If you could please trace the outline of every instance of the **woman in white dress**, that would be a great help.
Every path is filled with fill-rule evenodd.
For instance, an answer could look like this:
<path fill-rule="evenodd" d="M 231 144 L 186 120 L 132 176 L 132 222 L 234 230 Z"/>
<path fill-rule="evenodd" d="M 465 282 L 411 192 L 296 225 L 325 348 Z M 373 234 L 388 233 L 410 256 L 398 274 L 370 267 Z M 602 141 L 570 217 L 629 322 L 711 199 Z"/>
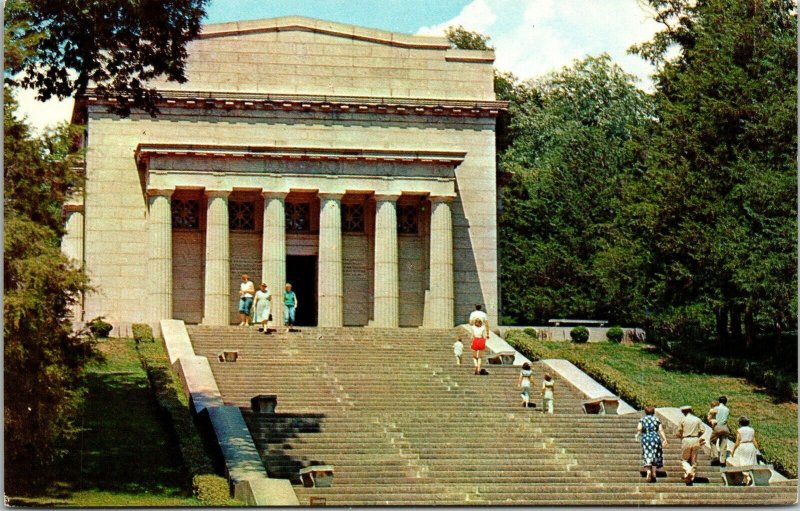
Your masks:
<path fill-rule="evenodd" d="M 532 370 L 529 363 L 525 362 L 521 369 L 518 381 L 518 386 L 522 388 L 521 393 L 523 407 L 528 408 L 530 399 L 531 383 Z"/>
<path fill-rule="evenodd" d="M 268 332 L 267 323 L 268 322 L 271 310 L 271 294 L 266 283 L 262 282 L 259 289 L 255 294 L 253 322 L 262 324 L 258 331 Z"/>
<path fill-rule="evenodd" d="M 739 419 L 740 428 L 737 431 L 735 444 L 732 451 L 731 458 L 727 460 L 728 465 L 735 466 L 749 466 L 758 464 L 757 458 L 758 452 L 758 445 L 755 439 L 755 435 L 754 429 L 749 426 L 750 422 L 748 417 L 744 416 Z"/>
<path fill-rule="evenodd" d="M 541 391 L 543 399 L 543 407 L 542 412 L 553 414 L 554 386 L 554 382 L 552 378 L 549 374 L 544 374 L 544 380 Z"/>

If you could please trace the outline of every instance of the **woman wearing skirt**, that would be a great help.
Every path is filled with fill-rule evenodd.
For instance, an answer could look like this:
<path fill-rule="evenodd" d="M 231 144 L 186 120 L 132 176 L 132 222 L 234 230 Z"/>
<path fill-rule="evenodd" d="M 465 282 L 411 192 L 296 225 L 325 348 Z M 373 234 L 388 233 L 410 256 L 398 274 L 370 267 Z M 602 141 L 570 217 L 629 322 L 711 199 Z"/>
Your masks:
<path fill-rule="evenodd" d="M 755 439 L 755 434 L 754 429 L 749 426 L 750 422 L 748 417 L 742 416 L 739 420 L 739 428 L 736 435 L 736 441 L 731 456 L 727 461 L 727 466 L 740 466 L 738 467 L 757 465 L 758 445 Z M 744 476 L 745 484 L 751 484 L 750 476 L 745 473 Z"/>
<path fill-rule="evenodd" d="M 645 415 L 638 423 L 636 437 L 640 439 L 642 452 L 642 465 L 647 473 L 647 482 L 656 482 L 656 475 L 657 468 L 663 467 L 663 447 L 667 447 L 667 440 L 660 420 L 654 415 L 655 409 L 652 405 L 645 407 Z"/>

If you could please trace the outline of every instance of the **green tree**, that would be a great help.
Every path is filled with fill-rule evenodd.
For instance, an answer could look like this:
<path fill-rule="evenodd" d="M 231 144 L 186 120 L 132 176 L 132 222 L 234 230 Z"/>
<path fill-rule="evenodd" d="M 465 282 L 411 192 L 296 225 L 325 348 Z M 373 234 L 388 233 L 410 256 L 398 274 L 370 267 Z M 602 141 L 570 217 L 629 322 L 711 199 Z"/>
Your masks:
<path fill-rule="evenodd" d="M 99 96 L 118 99 L 117 112 L 127 116 L 132 107 L 142 108 L 154 115 L 158 111 L 155 103 L 160 94 L 146 82 L 162 76 L 181 83 L 185 82 L 186 43 L 198 35 L 207 0 L 104 0 L 88 2 L 80 0 L 9 0 L 5 3 L 6 47 L 25 48 L 6 62 L 6 81 L 18 86 L 35 89 L 41 101 L 54 97 L 63 98 L 84 93 L 89 86 L 95 87 Z"/>
<path fill-rule="evenodd" d="M 445 29 L 445 36 L 448 40 L 453 48 L 473 50 L 494 50 L 494 47 L 488 45 L 489 40 L 492 38 L 474 31 L 470 31 L 459 25 L 457 26 L 450 26 Z"/>
<path fill-rule="evenodd" d="M 658 66 L 655 78 L 658 121 L 647 141 L 647 173 L 630 189 L 624 207 L 625 236 L 646 241 L 648 283 L 643 290 L 649 294 L 658 326 L 675 335 L 700 337 L 715 333 L 721 343 L 733 338 L 752 346 L 758 334 L 796 329 L 796 246 L 797 184 L 795 155 L 797 98 L 796 5 L 789 0 L 722 0 L 710 2 L 650 0 L 657 19 L 666 27 L 649 42 L 632 49 Z M 678 57 L 667 58 L 674 47 Z"/>
<path fill-rule="evenodd" d="M 626 288 L 612 289 L 615 276 L 599 271 L 605 267 L 613 267 L 610 249 L 625 241 L 613 238 L 611 226 L 616 215 L 619 196 L 630 175 L 641 172 L 642 160 L 633 141 L 652 119 L 652 106 L 647 96 L 634 85 L 633 77 L 625 73 L 606 55 L 576 61 L 573 66 L 517 89 L 517 100 L 511 103 L 511 145 L 501 158 L 502 167 L 514 175 L 503 191 L 503 208 L 499 220 L 500 234 L 499 239 L 504 314 L 519 322 L 540 322 L 556 316 L 601 316 L 620 322 L 627 319 L 631 301 Z"/>

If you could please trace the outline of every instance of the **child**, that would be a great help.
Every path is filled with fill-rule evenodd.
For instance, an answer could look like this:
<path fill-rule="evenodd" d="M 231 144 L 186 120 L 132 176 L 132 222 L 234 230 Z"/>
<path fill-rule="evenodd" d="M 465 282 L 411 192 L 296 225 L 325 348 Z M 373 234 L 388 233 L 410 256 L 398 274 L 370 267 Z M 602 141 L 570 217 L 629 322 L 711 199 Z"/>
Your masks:
<path fill-rule="evenodd" d="M 531 378 L 532 372 L 530 364 L 526 361 L 523 365 L 519 375 L 518 386 L 522 388 L 521 395 L 523 402 L 523 407 L 528 408 L 529 406 L 530 395 L 531 385 Z"/>
<path fill-rule="evenodd" d="M 457 365 L 461 365 L 462 361 L 463 348 L 463 344 L 460 338 L 458 338 L 455 342 L 453 346 L 455 356 Z"/>
<path fill-rule="evenodd" d="M 541 392 L 543 397 L 543 411 L 553 415 L 553 395 L 554 383 L 551 376 L 549 374 L 545 374 Z"/>

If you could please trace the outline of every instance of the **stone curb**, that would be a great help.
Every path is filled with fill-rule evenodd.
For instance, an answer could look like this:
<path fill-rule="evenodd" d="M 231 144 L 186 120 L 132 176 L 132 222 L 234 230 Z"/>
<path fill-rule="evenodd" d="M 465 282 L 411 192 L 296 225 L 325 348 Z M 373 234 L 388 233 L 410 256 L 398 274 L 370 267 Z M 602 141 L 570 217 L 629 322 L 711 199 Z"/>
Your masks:
<path fill-rule="evenodd" d="M 569 382 L 589 399 L 595 399 L 610 396 L 618 397 L 619 403 L 617 414 L 622 415 L 634 413 L 638 413 L 637 410 L 600 384 L 569 361 L 560 359 L 549 359 L 540 361 L 561 377 Z"/>

